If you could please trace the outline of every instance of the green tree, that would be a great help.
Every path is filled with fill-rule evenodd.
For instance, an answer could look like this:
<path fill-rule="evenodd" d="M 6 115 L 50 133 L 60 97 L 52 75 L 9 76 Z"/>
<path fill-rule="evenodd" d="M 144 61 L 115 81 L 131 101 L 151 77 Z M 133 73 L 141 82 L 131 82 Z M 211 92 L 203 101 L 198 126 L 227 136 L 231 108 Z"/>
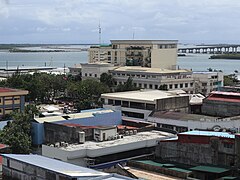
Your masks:
<path fill-rule="evenodd" d="M 232 74 L 224 76 L 224 86 L 236 86 L 236 85 L 238 82 L 237 78 L 235 74 Z"/>
<path fill-rule="evenodd" d="M 88 79 L 77 83 L 73 83 L 73 82 L 68 83 L 67 92 L 67 97 L 72 99 L 73 100 L 76 107 L 79 111 L 85 109 L 99 107 L 102 105 L 100 99 L 101 94 L 103 93 L 110 92 L 110 91 L 109 87 L 105 84 L 97 81 L 93 79 Z"/>
<path fill-rule="evenodd" d="M 8 123 L 3 129 L 4 130 L 0 131 L 0 142 L 6 144 L 10 146 L 12 153 L 19 154 L 27 154 L 31 152 L 31 141 L 30 130 L 31 126 L 30 122 L 30 118 L 29 114 L 21 113 L 15 113 L 11 116 L 13 117 L 13 121 Z"/>
<path fill-rule="evenodd" d="M 140 89 L 138 88 L 133 85 L 133 81 L 131 77 L 129 77 L 125 84 L 119 84 L 116 88 L 116 92 L 121 92 L 128 91 L 136 90 Z"/>
<path fill-rule="evenodd" d="M 159 90 L 162 90 L 167 91 L 168 89 L 166 84 L 161 85 L 159 86 Z"/>
<path fill-rule="evenodd" d="M 110 88 L 113 87 L 115 83 L 114 79 L 112 75 L 108 73 L 102 73 L 100 76 L 100 82 L 101 82 L 105 84 Z"/>

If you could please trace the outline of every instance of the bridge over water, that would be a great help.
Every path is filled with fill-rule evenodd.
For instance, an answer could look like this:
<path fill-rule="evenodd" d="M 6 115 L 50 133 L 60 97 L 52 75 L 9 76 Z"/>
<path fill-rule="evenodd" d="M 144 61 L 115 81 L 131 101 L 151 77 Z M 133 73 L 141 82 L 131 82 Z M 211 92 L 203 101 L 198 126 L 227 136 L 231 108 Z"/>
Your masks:
<path fill-rule="evenodd" d="M 181 53 L 194 53 L 217 54 L 234 53 L 239 53 L 240 51 L 240 45 L 233 44 L 235 45 L 214 45 L 202 46 L 190 47 L 186 47 L 178 48 L 178 52 Z"/>

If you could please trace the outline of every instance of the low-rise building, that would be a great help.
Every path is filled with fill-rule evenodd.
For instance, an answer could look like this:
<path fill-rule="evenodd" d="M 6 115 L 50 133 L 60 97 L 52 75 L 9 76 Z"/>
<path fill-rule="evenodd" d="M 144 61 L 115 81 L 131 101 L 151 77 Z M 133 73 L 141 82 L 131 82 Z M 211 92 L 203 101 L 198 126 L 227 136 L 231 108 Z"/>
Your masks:
<path fill-rule="evenodd" d="M 208 97 L 203 100 L 202 109 L 202 113 L 207 115 L 223 117 L 228 117 L 240 115 L 240 93 L 234 92 L 226 92 L 216 91 L 212 91 Z"/>
<path fill-rule="evenodd" d="M 121 67 L 111 70 L 110 72 L 113 76 L 114 79 L 116 83 L 116 85 L 125 83 L 129 77 L 131 77 L 134 85 L 136 87 L 147 89 L 157 89 L 161 88 L 161 84 L 162 86 L 164 85 L 166 89 L 171 90 L 181 89 L 187 92 L 192 93 L 194 92 L 194 81 L 192 75 L 192 71 L 183 69 L 178 70 L 174 70 L 155 68 L 151 68 L 132 66 L 123 66 L 125 67 Z"/>
<path fill-rule="evenodd" d="M 224 77 L 223 72 L 218 72 L 200 71 L 202 72 L 195 71 L 192 75 L 194 80 L 195 88 L 195 93 L 200 93 L 204 95 L 208 95 L 211 91 L 215 91 L 219 90 L 220 87 L 223 86 L 223 82 L 224 80 L 223 75 Z"/>
<path fill-rule="evenodd" d="M 43 156 L 35 155 L 31 155 L 9 154 L 3 154 L 3 179 L 14 179 L 19 180 L 32 179 L 53 180 L 57 179 L 72 180 L 83 180 L 89 179 L 96 180 L 106 179 L 127 180 L 131 180 L 132 178 L 125 177 L 120 175 L 106 173 L 87 168 L 75 165 L 54 159 L 48 158 Z"/>
<path fill-rule="evenodd" d="M 84 80 L 89 78 L 93 78 L 99 80 L 101 75 L 101 74 L 106 73 L 108 73 L 110 69 L 111 70 L 115 68 L 114 65 L 107 63 L 84 63 L 86 64 L 81 64 L 82 68 L 82 79 Z"/>
<path fill-rule="evenodd" d="M 25 97 L 28 93 L 28 91 L 24 90 L 14 89 L 8 88 L 4 88 L 0 87 L 0 119 L 3 115 L 4 116 L 11 113 L 11 112 L 15 110 L 18 111 L 22 111 L 24 110 L 25 102 Z"/>
<path fill-rule="evenodd" d="M 32 122 L 33 135 L 32 136 L 33 144 L 38 145 L 40 145 L 45 142 L 44 135 L 44 123 L 65 124 L 75 124 L 83 126 L 111 126 L 118 125 L 122 123 L 121 115 L 121 111 L 101 108 L 97 109 L 85 110 L 80 113 L 69 114 L 65 114 L 60 116 L 38 117 L 34 117 L 34 122 Z M 59 134 L 54 134 L 57 136 L 63 136 L 70 132 L 72 132 L 72 130 L 68 130 L 71 128 L 65 128 L 65 131 L 60 131 L 59 130 Z M 50 125 L 48 125 L 49 131 L 53 133 L 55 128 L 55 125 L 53 130 Z M 53 134 L 49 133 L 49 139 L 53 138 L 54 140 Z M 63 130 L 63 128 L 58 129 L 62 129 Z M 69 137 L 72 138 L 74 137 Z"/>
<path fill-rule="evenodd" d="M 101 62 L 110 63 L 119 66 L 131 65 L 136 66 L 148 67 L 157 68 L 172 69 L 176 69 L 177 53 L 177 40 L 111 40 L 111 44 L 107 45 L 93 46 L 88 49 L 89 54 L 89 58 L 88 62 L 91 63 Z"/>
<path fill-rule="evenodd" d="M 81 75 L 81 72 L 82 68 L 81 64 L 76 64 L 72 67 L 68 67 L 69 70 L 69 74 L 74 75 L 72 76 Z"/>
<path fill-rule="evenodd" d="M 171 110 L 188 112 L 189 100 L 189 96 L 185 94 L 179 94 L 175 91 L 148 90 L 140 90 L 138 91 L 132 91 L 122 92 L 110 93 L 102 94 L 101 97 L 103 99 L 105 106 L 106 107 L 110 108 L 111 107 L 117 106 L 121 106 L 122 114 L 123 116 L 141 119 L 143 120 L 147 120 L 147 118 L 152 111 L 157 110 L 163 111 L 164 110 Z"/>
<path fill-rule="evenodd" d="M 201 130 L 222 131 L 226 131 L 239 132 L 240 130 L 240 116 L 236 116 L 227 118 L 223 118 L 211 116 L 202 115 L 198 114 L 190 114 L 178 112 L 177 112 L 158 111 L 153 113 L 148 117 L 148 121 L 156 124 L 157 127 L 170 129 L 178 132 L 182 132 L 196 130 Z"/>
<path fill-rule="evenodd" d="M 156 149 L 156 156 L 158 159 L 170 161 L 185 164 L 196 166 L 197 165 L 213 165 L 233 167 L 239 168 L 239 163 L 240 153 L 239 149 L 240 141 L 239 135 L 237 133 L 236 135 L 225 132 L 201 131 L 191 131 L 187 132 L 179 133 L 177 139 L 172 139 L 160 141 Z"/>
<path fill-rule="evenodd" d="M 152 154 L 153 153 L 158 140 L 172 137 L 176 137 L 173 134 L 165 132 L 153 130 L 151 130 L 144 132 L 126 131 L 124 135 L 120 135 L 115 138 L 107 139 L 101 139 L 104 141 L 87 141 L 82 143 L 76 144 L 69 144 L 61 146 L 61 144 L 54 144 L 42 145 L 42 155 L 78 165 L 84 166 L 88 166 L 93 168 L 102 169 L 113 166 L 118 163 L 125 162 L 129 159 L 135 158 L 139 156 Z"/>

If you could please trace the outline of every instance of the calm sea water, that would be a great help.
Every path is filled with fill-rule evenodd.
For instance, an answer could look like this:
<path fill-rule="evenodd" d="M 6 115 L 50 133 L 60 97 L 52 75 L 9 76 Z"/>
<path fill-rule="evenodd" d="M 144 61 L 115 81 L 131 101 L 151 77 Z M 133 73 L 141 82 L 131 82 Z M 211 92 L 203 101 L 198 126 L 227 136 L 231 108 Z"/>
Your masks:
<path fill-rule="evenodd" d="M 6 67 L 6 63 L 8 63 L 8 66 L 41 66 L 45 66 L 62 67 L 65 65 L 67 67 L 73 66 L 75 64 L 83 63 L 87 63 L 88 59 L 88 51 L 64 52 L 52 52 L 18 53 L 12 53 L 5 51 L 0 51 L 0 67 Z M 191 69 L 194 71 L 205 71 L 209 68 L 218 70 L 222 70 L 225 74 L 229 74 L 234 72 L 236 70 L 240 71 L 240 60 L 225 60 L 223 59 L 219 60 L 213 59 L 209 59 L 210 54 L 189 54 L 184 57 L 178 57 L 177 65 L 183 69 Z"/>

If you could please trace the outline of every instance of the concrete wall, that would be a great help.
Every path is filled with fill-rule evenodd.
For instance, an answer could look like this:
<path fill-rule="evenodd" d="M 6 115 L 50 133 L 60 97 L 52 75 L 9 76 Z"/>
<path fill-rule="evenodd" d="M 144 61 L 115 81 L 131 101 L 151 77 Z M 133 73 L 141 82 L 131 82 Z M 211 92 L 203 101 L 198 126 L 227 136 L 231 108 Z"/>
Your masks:
<path fill-rule="evenodd" d="M 177 56 L 177 50 L 176 48 L 173 48 L 169 49 L 153 49 L 151 52 L 151 67 L 154 68 L 169 69 L 173 69 L 173 66 L 176 66 Z"/>
<path fill-rule="evenodd" d="M 227 117 L 240 115 L 240 103 L 228 102 L 220 101 L 216 101 L 205 99 L 203 101 L 202 109 L 202 113 L 208 115 L 214 116 Z"/>
<path fill-rule="evenodd" d="M 65 125 L 50 123 L 46 123 L 45 121 L 44 125 L 45 137 L 45 143 L 52 143 L 61 142 L 74 143 L 78 143 L 79 141 L 78 133 L 84 131 L 85 133 L 85 139 L 88 140 L 92 140 L 93 138 L 93 130 L 91 129 L 83 129 L 79 127 L 70 127 Z"/>
<path fill-rule="evenodd" d="M 176 109 L 174 110 L 184 108 L 188 109 L 189 103 L 189 97 L 187 96 L 181 96 L 179 97 L 173 97 L 162 99 L 158 99 L 157 102 L 157 110 L 163 110 L 161 111 L 165 110 Z"/>
<path fill-rule="evenodd" d="M 196 138 L 197 143 L 182 143 L 176 140 L 177 141 L 160 142 L 158 146 L 156 148 L 156 157 L 162 160 L 172 161 L 175 162 L 184 164 L 193 165 L 194 166 L 203 164 L 208 165 L 215 165 L 232 166 L 234 165 L 235 157 L 235 148 L 234 144 L 232 144 L 232 140 L 227 140 L 227 138 L 223 140 L 218 138 L 219 137 L 209 137 L 209 143 L 205 142 L 201 143 L 201 137 L 197 137 L 199 138 Z M 191 142 L 191 138 L 189 135 L 186 140 L 190 140 Z M 225 144 L 231 145 L 233 146 L 226 147 Z"/>

